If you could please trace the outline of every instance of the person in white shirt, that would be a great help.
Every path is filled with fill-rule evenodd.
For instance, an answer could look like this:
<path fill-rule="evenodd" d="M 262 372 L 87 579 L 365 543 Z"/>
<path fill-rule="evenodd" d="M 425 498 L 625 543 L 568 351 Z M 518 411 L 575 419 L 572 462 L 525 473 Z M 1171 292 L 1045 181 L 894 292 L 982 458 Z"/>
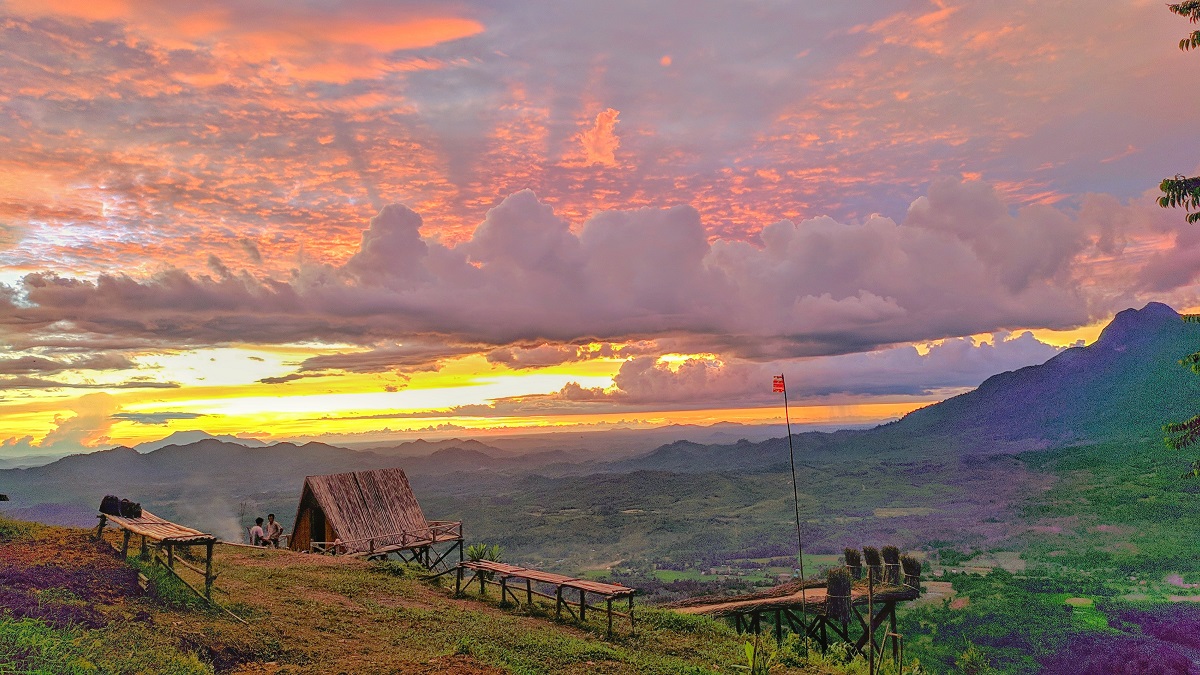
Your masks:
<path fill-rule="evenodd" d="M 275 514 L 268 514 L 267 521 L 265 528 L 265 544 L 279 549 L 280 539 L 283 533 L 282 525 L 275 519 Z"/>
<path fill-rule="evenodd" d="M 250 534 L 251 544 L 255 546 L 263 546 L 266 538 L 266 535 L 262 527 L 264 520 L 260 517 L 255 519 L 255 526 L 250 529 Z"/>

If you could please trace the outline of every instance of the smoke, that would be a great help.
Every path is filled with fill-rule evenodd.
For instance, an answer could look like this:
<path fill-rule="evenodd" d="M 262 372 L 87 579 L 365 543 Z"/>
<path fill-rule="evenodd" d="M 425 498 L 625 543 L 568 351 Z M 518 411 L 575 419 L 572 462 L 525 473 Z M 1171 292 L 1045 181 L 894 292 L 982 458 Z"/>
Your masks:
<path fill-rule="evenodd" d="M 239 543 L 246 543 L 246 527 L 239 518 L 239 511 L 244 507 L 245 513 L 243 517 L 253 522 L 254 515 L 259 506 L 257 502 L 250 500 L 235 502 L 236 497 L 231 495 L 224 498 L 217 497 L 212 494 L 213 486 L 196 485 L 185 488 L 174 505 L 177 516 L 177 522 L 212 534 L 224 541 Z"/>

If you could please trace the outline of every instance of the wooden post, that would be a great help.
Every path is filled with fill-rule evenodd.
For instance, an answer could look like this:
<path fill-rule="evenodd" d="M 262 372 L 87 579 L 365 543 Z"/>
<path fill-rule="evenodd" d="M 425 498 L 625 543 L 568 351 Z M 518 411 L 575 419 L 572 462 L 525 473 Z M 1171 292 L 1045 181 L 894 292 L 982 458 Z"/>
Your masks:
<path fill-rule="evenodd" d="M 214 579 L 213 572 L 213 553 L 214 545 L 211 541 L 206 544 L 206 558 L 205 581 L 205 597 L 211 601 L 211 591 Z"/>
<path fill-rule="evenodd" d="M 630 623 L 631 633 L 633 633 L 634 627 L 634 600 L 632 592 L 628 597 L 628 612 Z"/>
<path fill-rule="evenodd" d="M 459 560 L 460 564 L 464 559 L 464 554 L 463 543 L 461 539 L 456 544 L 458 550 Z"/>
<path fill-rule="evenodd" d="M 99 523 L 96 530 L 96 539 L 99 540 L 102 538 L 102 532 L 106 524 L 107 518 L 105 514 L 101 514 L 97 516 L 99 519 Z"/>
<path fill-rule="evenodd" d="M 585 591 L 580 588 L 579 593 L 580 611 L 579 618 L 582 623 L 586 620 L 585 614 L 586 608 L 586 600 Z"/>
<path fill-rule="evenodd" d="M 900 655 L 899 650 L 900 646 L 896 637 L 898 634 L 897 629 L 896 602 L 889 602 L 887 610 L 889 614 L 890 632 L 892 643 L 893 662 L 899 667 L 900 663 Z"/>
<path fill-rule="evenodd" d="M 173 545 L 170 543 L 166 543 L 167 555 L 167 559 L 168 567 L 173 569 L 174 563 Z"/>
<path fill-rule="evenodd" d="M 463 571 L 464 569 L 461 565 L 457 567 L 456 582 L 456 591 L 455 595 L 457 596 L 461 594 L 461 590 L 464 572 Z"/>
<path fill-rule="evenodd" d="M 479 579 L 480 583 L 480 594 L 485 596 L 486 592 L 485 583 L 486 583 L 485 574 L 479 571 L 476 571 L 476 575 Z"/>
<path fill-rule="evenodd" d="M 533 602 L 532 597 L 533 597 L 532 593 L 531 580 L 527 578 L 526 580 L 527 592 L 527 606 L 531 607 Z"/>
<path fill-rule="evenodd" d="M 122 559 L 126 559 L 129 545 L 129 541 L 131 537 L 131 532 L 128 530 L 123 530 L 123 541 L 121 551 L 121 555 Z"/>
<path fill-rule="evenodd" d="M 874 619 L 873 602 L 874 566 L 868 566 L 867 570 L 868 578 L 868 609 L 867 632 L 867 647 L 870 651 L 868 662 L 869 668 L 869 675 L 875 675 L 876 671 L 875 662 L 875 656 L 876 646 L 874 642 Z"/>
<path fill-rule="evenodd" d="M 556 618 L 560 619 L 561 617 L 562 593 L 562 586 L 560 585 L 556 587 Z"/>
<path fill-rule="evenodd" d="M 144 561 L 148 561 L 150 557 L 147 539 L 146 535 L 142 535 L 139 556 L 140 560 Z"/>
<path fill-rule="evenodd" d="M 501 604 L 507 602 L 507 577 L 502 575 L 500 582 L 501 591 L 501 595 L 500 600 Z"/>
<path fill-rule="evenodd" d="M 613 602 L 613 598 L 609 596 L 606 603 L 607 605 L 607 621 L 608 635 L 610 639 L 612 636 L 613 612 L 612 606 Z"/>

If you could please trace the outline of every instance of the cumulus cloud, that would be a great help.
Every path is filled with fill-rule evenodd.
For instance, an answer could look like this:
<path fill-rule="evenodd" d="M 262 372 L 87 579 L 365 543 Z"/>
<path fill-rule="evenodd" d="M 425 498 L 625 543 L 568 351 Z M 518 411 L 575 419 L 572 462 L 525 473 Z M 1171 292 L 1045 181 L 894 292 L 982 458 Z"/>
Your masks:
<path fill-rule="evenodd" d="M 112 395 L 101 392 L 82 395 L 69 408 L 75 414 L 70 417 L 57 416 L 55 422 L 56 426 L 38 444 L 43 449 L 52 449 L 60 447 L 91 447 L 108 441 L 107 434 L 114 422 L 112 415 L 120 410 L 120 406 Z"/>
<path fill-rule="evenodd" d="M 0 287 L 0 329 L 14 339 L 57 340 L 65 331 L 94 338 L 130 338 L 162 346 L 248 342 L 277 343 L 316 339 L 375 345 L 398 340 L 411 345 L 310 360 L 303 371 L 429 368 L 441 358 L 486 351 L 496 363 L 552 363 L 581 357 L 562 344 L 650 339 L 684 353 L 711 352 L 733 357 L 762 360 L 866 351 L 886 345 L 1032 326 L 1072 328 L 1137 302 L 1137 271 L 1170 281 L 1156 253 L 1118 273 L 1095 274 L 1118 240 L 1141 236 L 1150 224 L 1139 206 L 1027 207 L 1010 212 L 992 189 L 980 184 L 943 181 L 915 201 L 902 223 L 878 216 L 854 224 L 823 217 L 799 222 L 781 221 L 763 228 L 760 244 L 709 238 L 696 210 L 688 206 L 601 212 L 588 219 L 577 234 L 529 191 L 517 192 L 489 211 L 471 239 L 455 247 L 420 235 L 422 217 L 404 206 L 390 205 L 372 219 L 359 248 L 342 266 L 304 264 L 287 282 L 230 272 L 210 278 L 171 269 L 143 279 L 107 274 L 90 281 L 43 273 L 27 275 L 19 287 Z M 1187 251 L 1192 243 L 1181 234 L 1174 248 Z"/>
<path fill-rule="evenodd" d="M 581 133 L 579 137 L 588 164 L 599 164 L 609 166 L 617 166 L 615 154 L 621 141 L 614 131 L 618 120 L 619 112 L 611 107 L 597 114 L 594 125 Z"/>
<path fill-rule="evenodd" d="M 359 249 L 345 264 L 345 270 L 366 284 L 401 288 L 410 287 L 424 277 L 424 262 L 428 255 L 428 246 L 421 238 L 419 230 L 422 224 L 422 217 L 404 205 L 388 205 L 371 219 L 368 229 L 364 231 Z"/>

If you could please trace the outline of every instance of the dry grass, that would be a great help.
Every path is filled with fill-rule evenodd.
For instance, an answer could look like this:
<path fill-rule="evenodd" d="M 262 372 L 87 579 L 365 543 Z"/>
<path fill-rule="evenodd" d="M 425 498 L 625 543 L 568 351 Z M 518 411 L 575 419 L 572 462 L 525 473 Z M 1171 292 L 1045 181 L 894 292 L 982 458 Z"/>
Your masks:
<path fill-rule="evenodd" d="M 607 640 L 597 611 L 586 625 L 556 620 L 546 608 L 498 607 L 494 591 L 482 600 L 475 594 L 455 599 L 451 590 L 422 580 L 423 571 L 393 563 L 382 564 L 274 550 L 217 546 L 217 602 L 244 619 L 247 625 L 197 602 L 178 602 L 182 586 L 170 588 L 171 579 L 147 567 L 158 587 L 153 595 L 129 588 L 128 574 L 101 575 L 117 584 L 80 601 L 107 619 L 99 625 L 47 628 L 56 650 L 46 650 L 36 671 L 28 660 L 16 664 L 15 671 L 89 673 L 224 673 L 285 675 L 303 673 L 551 673 L 660 674 L 726 672 L 743 660 L 743 638 L 726 625 L 661 610 L 638 608 L 638 631 L 632 635 L 624 622 L 615 637 Z M 90 542 L 87 531 L 48 529 L 26 541 L 5 543 L 9 561 L 21 560 L 21 549 L 40 562 L 61 552 L 73 568 L 122 569 L 104 545 Z M 836 672 L 814 664 L 813 670 L 779 669 L 779 673 Z M 0 628 L 17 620 L 0 617 Z M 8 667 L 0 651 L 0 672 Z"/>

